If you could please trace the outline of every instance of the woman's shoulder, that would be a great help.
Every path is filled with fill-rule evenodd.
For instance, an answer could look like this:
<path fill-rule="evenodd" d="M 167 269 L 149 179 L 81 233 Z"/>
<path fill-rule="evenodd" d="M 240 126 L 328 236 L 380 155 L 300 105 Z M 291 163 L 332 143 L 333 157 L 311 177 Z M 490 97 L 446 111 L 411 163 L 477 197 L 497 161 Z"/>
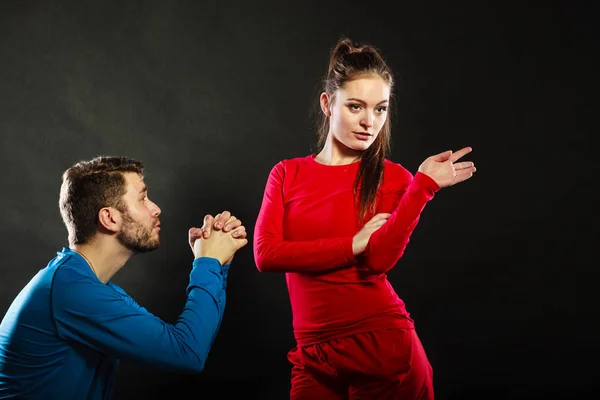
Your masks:
<path fill-rule="evenodd" d="M 391 175 L 395 180 L 400 179 L 409 181 L 413 179 L 413 174 L 403 166 L 399 163 L 386 159 L 384 166 L 384 173 L 387 175 Z"/>
<path fill-rule="evenodd" d="M 281 169 L 285 170 L 290 169 L 295 169 L 299 167 L 305 166 L 309 166 L 315 164 L 314 155 L 307 155 L 309 156 L 289 158 L 283 159 L 276 163 L 273 168 L 276 169 Z"/>
<path fill-rule="evenodd" d="M 269 173 L 270 179 L 282 180 L 287 177 L 296 176 L 304 171 L 309 170 L 309 166 L 314 163 L 313 156 L 306 156 L 304 157 L 296 157 L 292 158 L 282 159 L 272 166 Z"/>

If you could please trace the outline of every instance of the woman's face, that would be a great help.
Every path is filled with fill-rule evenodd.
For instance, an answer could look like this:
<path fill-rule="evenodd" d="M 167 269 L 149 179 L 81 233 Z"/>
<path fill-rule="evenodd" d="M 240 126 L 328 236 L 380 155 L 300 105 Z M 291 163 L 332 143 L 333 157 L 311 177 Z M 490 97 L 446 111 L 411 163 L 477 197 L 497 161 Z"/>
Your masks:
<path fill-rule="evenodd" d="M 348 81 L 331 96 L 326 93 L 322 93 L 320 98 L 322 111 L 329 117 L 329 133 L 335 140 L 351 150 L 364 151 L 374 142 L 381 130 L 386 120 L 390 94 L 390 85 L 377 74 Z"/>

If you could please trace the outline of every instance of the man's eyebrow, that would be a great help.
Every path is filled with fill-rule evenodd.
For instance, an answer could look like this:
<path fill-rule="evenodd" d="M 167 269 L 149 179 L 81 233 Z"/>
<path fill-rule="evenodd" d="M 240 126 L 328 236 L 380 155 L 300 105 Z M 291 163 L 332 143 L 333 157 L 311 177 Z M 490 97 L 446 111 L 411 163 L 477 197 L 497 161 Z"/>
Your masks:
<path fill-rule="evenodd" d="M 142 193 L 147 192 L 147 185 L 143 184 L 145 185 L 140 189 L 139 193 L 141 194 Z"/>

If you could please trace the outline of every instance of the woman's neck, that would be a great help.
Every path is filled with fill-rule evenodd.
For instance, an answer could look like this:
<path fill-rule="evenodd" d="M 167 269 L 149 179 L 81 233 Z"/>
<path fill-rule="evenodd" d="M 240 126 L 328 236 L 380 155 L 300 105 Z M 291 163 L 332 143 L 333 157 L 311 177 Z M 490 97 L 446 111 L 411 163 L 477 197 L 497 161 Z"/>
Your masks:
<path fill-rule="evenodd" d="M 327 165 L 345 165 L 354 163 L 358 161 L 362 155 L 363 151 L 354 150 L 349 148 L 334 138 L 330 132 L 322 150 L 316 155 L 315 160 L 319 163 Z"/>

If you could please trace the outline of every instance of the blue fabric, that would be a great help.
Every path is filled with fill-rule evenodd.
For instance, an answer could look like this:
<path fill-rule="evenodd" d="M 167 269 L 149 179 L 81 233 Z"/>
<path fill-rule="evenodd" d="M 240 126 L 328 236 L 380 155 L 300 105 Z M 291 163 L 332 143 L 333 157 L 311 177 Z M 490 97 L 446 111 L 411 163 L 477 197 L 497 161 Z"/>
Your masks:
<path fill-rule="evenodd" d="M 131 359 L 171 372 L 201 372 L 221 323 L 226 301 L 225 292 L 229 265 L 222 266 L 217 259 L 204 257 L 194 260 L 184 309 L 174 325 L 166 323 L 136 303 L 123 289 L 112 283 L 102 284 L 79 253 L 64 247 L 45 268 L 39 271 L 15 299 L 0 324 L 0 399 L 16 398 L 23 399 L 109 399 L 113 396 L 116 371 L 121 358 Z"/>

